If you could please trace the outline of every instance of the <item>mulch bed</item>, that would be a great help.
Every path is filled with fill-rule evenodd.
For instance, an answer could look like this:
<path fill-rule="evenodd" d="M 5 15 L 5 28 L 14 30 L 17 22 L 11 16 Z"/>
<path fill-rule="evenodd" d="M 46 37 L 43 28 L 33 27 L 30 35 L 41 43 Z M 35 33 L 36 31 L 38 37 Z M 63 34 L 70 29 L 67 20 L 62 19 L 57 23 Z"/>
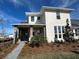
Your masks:
<path fill-rule="evenodd" d="M 11 44 L 11 45 L 1 48 L 0 49 L 0 59 L 2 59 L 15 48 L 17 45 Z"/>
<path fill-rule="evenodd" d="M 28 46 L 28 44 L 26 44 L 19 55 L 19 57 L 22 56 L 22 57 L 27 55 L 30 54 L 35 54 L 33 55 L 38 54 L 48 53 L 53 52 L 51 53 L 57 52 L 61 52 L 59 51 L 64 52 L 73 52 L 71 51 L 77 49 L 78 51 L 79 47 L 79 43 L 67 43 L 59 44 L 55 43 L 51 43 L 49 44 L 43 44 L 43 46 L 39 47 L 35 47 L 33 48 Z"/>

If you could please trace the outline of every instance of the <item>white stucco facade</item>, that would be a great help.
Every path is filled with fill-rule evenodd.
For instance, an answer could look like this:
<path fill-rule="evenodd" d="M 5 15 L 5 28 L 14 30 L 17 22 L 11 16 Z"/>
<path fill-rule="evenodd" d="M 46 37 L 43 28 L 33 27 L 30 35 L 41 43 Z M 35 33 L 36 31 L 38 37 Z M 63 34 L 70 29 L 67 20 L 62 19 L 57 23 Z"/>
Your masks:
<path fill-rule="evenodd" d="M 41 8 L 40 12 L 26 12 L 26 14 L 28 16 L 28 22 L 27 25 L 32 25 L 33 26 L 34 25 L 35 26 L 35 25 L 39 25 L 40 26 L 40 25 L 42 26 L 42 25 L 46 25 L 44 26 L 45 27 L 45 34 L 47 38 L 47 40 L 50 43 L 50 42 L 54 42 L 56 38 L 56 40 L 63 40 L 64 41 L 63 39 L 63 34 L 64 33 L 63 30 L 65 27 L 66 26 L 66 21 L 68 19 L 70 27 L 71 26 L 70 13 L 73 9 L 68 9 L 68 8 L 60 8 L 60 7 L 47 7 L 47 6 L 45 6 Z M 60 17 L 59 19 L 57 18 L 57 13 L 60 13 L 58 15 Z M 40 17 L 39 19 L 38 17 Z M 33 35 L 31 34 L 31 36 Z M 33 20 L 32 20 L 33 17 Z M 23 25 L 23 24 L 22 24 Z M 56 27 L 56 28 L 55 28 Z M 56 30 L 55 29 L 56 29 Z"/>
<path fill-rule="evenodd" d="M 63 40 L 63 39 L 62 26 L 66 26 L 66 21 L 68 18 L 69 22 L 70 27 L 71 26 L 70 15 L 69 13 L 60 12 L 60 19 L 57 19 L 56 16 L 56 12 L 52 12 L 54 11 L 50 12 L 45 12 L 46 25 L 46 28 L 47 38 L 49 42 L 53 41 L 53 43 L 55 39 L 55 35 L 54 26 L 58 26 L 56 27 L 60 26 L 61 27 L 60 31 L 61 29 L 61 38 L 59 38 L 59 30 L 57 28 L 57 37 L 58 35 L 57 39 L 59 40 Z"/>

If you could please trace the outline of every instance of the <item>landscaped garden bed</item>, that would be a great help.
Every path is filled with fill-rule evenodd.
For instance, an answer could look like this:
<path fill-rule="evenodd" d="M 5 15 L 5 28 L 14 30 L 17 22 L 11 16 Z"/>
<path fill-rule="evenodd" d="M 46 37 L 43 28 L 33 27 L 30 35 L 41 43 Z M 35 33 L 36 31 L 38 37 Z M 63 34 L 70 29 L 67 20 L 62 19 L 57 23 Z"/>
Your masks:
<path fill-rule="evenodd" d="M 13 44 L 13 40 L 11 39 L 4 39 L 2 40 L 1 38 L 0 43 L 0 59 L 3 59 L 6 55 L 7 57 L 7 54 L 11 52 L 16 46 L 17 45 Z"/>
<path fill-rule="evenodd" d="M 79 43 L 61 43 L 63 44 L 55 43 L 52 43 L 48 44 L 43 44 L 42 46 L 38 47 L 34 47 L 32 48 L 31 46 L 30 48 L 28 44 L 25 45 L 18 57 L 18 59 L 79 59 L 79 54 L 73 53 L 72 50 L 76 50 L 77 49 L 78 51 L 79 47 Z"/>
<path fill-rule="evenodd" d="M 1 49 L 0 50 L 0 59 L 2 59 L 10 53 L 16 46 L 17 45 L 9 45 L 11 46 L 7 46 Z"/>

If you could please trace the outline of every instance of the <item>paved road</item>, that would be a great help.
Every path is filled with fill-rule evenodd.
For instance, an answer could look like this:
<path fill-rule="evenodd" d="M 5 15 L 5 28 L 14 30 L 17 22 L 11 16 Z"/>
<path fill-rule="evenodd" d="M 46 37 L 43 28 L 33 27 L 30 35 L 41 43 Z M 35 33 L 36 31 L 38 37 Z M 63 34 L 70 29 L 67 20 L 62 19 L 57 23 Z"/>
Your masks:
<path fill-rule="evenodd" d="M 20 42 L 20 43 L 12 52 L 7 55 L 4 59 L 17 59 L 17 57 L 21 51 L 25 43 L 26 42 Z"/>

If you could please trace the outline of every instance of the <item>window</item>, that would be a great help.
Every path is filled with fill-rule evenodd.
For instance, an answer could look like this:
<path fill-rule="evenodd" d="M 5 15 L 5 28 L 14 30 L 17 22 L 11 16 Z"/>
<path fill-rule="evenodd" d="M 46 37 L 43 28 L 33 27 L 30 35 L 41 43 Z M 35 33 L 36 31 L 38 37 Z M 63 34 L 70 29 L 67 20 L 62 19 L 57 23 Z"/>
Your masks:
<path fill-rule="evenodd" d="M 60 19 L 60 12 L 56 12 L 57 18 L 58 19 Z"/>
<path fill-rule="evenodd" d="M 61 34 L 59 34 L 59 38 L 61 38 Z"/>
<path fill-rule="evenodd" d="M 37 20 L 40 20 L 40 17 L 37 17 Z"/>
<path fill-rule="evenodd" d="M 56 34 L 57 32 L 57 26 L 54 26 L 54 30 Z"/>
<path fill-rule="evenodd" d="M 75 31 L 76 36 L 78 36 L 78 30 L 76 28 Z"/>
<path fill-rule="evenodd" d="M 58 26 L 58 30 L 60 34 L 61 32 L 61 26 Z"/>
<path fill-rule="evenodd" d="M 63 37 L 62 35 L 63 39 L 64 39 L 65 27 L 66 26 L 62 26 L 62 33 Z"/>
<path fill-rule="evenodd" d="M 34 21 L 34 16 L 31 16 L 31 21 Z"/>
<path fill-rule="evenodd" d="M 65 30 L 63 25 L 62 28 L 62 33 L 64 33 L 64 29 Z"/>
<path fill-rule="evenodd" d="M 54 26 L 54 27 L 55 39 L 57 39 L 57 26 Z"/>
<path fill-rule="evenodd" d="M 57 38 L 57 34 L 55 34 L 55 40 Z"/>
<path fill-rule="evenodd" d="M 54 30 L 55 36 L 54 34 L 55 39 L 63 38 L 62 35 L 63 37 L 64 31 L 64 26 L 54 26 Z"/>

